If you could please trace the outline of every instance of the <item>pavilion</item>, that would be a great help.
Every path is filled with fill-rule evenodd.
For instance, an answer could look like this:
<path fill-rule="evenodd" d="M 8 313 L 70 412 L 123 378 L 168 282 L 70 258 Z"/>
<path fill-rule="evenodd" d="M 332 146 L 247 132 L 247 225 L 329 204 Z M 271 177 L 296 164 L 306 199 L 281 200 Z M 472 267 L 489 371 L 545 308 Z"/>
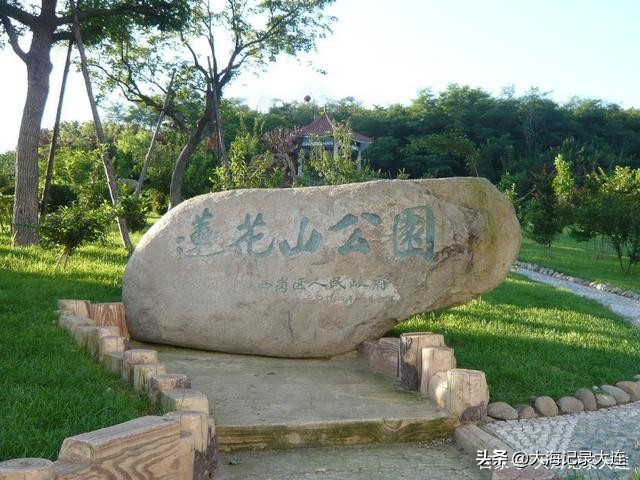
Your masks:
<path fill-rule="evenodd" d="M 293 131 L 291 139 L 295 149 L 295 159 L 300 158 L 301 154 L 307 159 L 310 155 L 312 148 L 321 145 L 327 150 L 335 151 L 336 147 L 333 132 L 335 120 L 326 113 L 324 113 L 309 124 L 298 128 Z M 362 166 L 362 153 L 373 141 L 370 137 L 351 131 L 351 149 L 357 156 L 358 171 L 360 171 Z M 302 173 L 302 166 L 298 163 L 298 176 Z"/>

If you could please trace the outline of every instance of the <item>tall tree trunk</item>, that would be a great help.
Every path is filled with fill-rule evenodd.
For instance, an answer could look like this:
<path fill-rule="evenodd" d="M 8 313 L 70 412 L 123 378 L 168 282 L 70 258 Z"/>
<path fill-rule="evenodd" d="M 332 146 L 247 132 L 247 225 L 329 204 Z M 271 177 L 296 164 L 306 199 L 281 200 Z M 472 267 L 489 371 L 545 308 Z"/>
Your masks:
<path fill-rule="evenodd" d="M 12 242 L 13 246 L 25 246 L 39 243 L 38 228 L 38 150 L 41 124 L 49 90 L 49 77 L 52 67 L 50 59 L 50 52 L 53 40 L 53 29 L 48 24 L 42 27 L 34 30 L 29 51 L 24 59 L 27 69 L 27 94 L 22 117 L 16 154 L 16 168 L 15 191 L 13 215 L 13 233 Z"/>
<path fill-rule="evenodd" d="M 221 161 L 228 175 L 228 161 L 225 142 L 224 141 L 224 134 L 222 120 L 220 103 L 221 97 L 221 93 L 218 88 L 214 85 L 213 89 L 212 101 L 213 113 L 218 143 L 218 149 Z"/>
<path fill-rule="evenodd" d="M 95 100 L 89 75 L 83 41 L 82 40 L 80 28 L 75 2 L 74 0 L 70 0 L 69 2 L 74 18 L 75 39 L 79 51 L 81 63 L 81 68 L 83 75 L 91 108 L 99 144 L 103 147 L 102 159 L 111 198 L 113 205 L 117 205 L 119 201 L 119 197 L 115 175 L 107 147 L 106 146 L 106 139 Z M 134 250 L 130 239 L 128 229 L 124 217 L 118 217 L 118 224 L 121 237 L 124 245 L 130 253 Z"/>
<path fill-rule="evenodd" d="M 195 132 L 189 138 L 187 142 L 181 151 L 176 162 L 172 175 L 170 187 L 170 195 L 169 210 L 181 203 L 182 199 L 182 185 L 187 164 L 193 153 L 204 137 L 208 126 L 211 120 L 210 115 L 206 113 L 199 120 Z"/>
<path fill-rule="evenodd" d="M 145 158 L 134 194 L 136 197 L 140 195 L 148 167 L 152 159 L 153 152 L 159 132 L 161 127 L 168 107 L 172 97 L 172 90 L 175 74 L 175 69 L 172 73 L 168 88 L 158 120 Z"/>
<path fill-rule="evenodd" d="M 67 79 L 70 67 L 71 56 L 73 45 L 73 41 L 69 41 L 59 96 L 57 109 L 48 158 L 46 174 L 45 179 L 40 206 L 40 215 L 46 214 L 49 200 L 50 186 L 51 185 L 58 137 L 60 128 L 61 115 L 65 92 Z"/>

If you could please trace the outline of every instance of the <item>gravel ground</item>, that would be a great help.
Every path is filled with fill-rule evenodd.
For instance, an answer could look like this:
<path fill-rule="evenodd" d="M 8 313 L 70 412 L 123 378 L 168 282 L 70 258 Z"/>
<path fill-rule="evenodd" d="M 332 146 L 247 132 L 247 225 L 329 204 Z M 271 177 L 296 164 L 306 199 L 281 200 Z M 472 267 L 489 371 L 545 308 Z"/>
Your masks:
<path fill-rule="evenodd" d="M 608 479 L 631 478 L 633 468 L 640 466 L 640 401 L 601 410 L 568 415 L 488 423 L 483 428 L 518 451 L 523 451 L 530 455 L 540 452 L 593 452 L 592 466 L 597 464 L 595 458 L 601 451 L 608 455 L 618 452 L 622 452 L 615 464 L 622 467 L 625 457 L 629 470 L 624 470 L 604 465 L 600 468 L 573 470 L 565 470 L 564 476 L 571 478 L 571 474 L 580 474 L 576 478 L 595 479 Z"/>

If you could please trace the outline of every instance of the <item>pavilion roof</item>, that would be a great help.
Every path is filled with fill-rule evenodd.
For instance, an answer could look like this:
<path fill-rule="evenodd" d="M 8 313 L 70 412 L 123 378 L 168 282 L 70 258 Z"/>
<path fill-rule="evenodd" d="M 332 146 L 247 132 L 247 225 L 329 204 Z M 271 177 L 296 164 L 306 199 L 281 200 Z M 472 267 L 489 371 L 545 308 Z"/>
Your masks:
<path fill-rule="evenodd" d="M 333 127 L 336 121 L 326 113 L 324 113 L 309 124 L 295 130 L 294 136 L 298 138 L 302 137 L 319 136 L 319 137 L 326 136 L 333 136 Z M 373 141 L 371 138 L 356 132 L 352 130 L 352 140 L 361 143 L 370 143 Z"/>

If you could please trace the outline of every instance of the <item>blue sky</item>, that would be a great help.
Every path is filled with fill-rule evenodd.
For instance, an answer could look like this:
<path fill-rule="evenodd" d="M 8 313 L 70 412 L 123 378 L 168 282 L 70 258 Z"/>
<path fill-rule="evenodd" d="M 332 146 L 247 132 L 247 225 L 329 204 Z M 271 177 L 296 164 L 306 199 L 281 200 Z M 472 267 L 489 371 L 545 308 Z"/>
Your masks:
<path fill-rule="evenodd" d="M 276 99 L 285 101 L 300 100 L 309 93 L 320 105 L 327 99 L 352 96 L 369 106 L 409 102 L 420 89 L 429 87 L 438 92 L 451 83 L 471 85 L 498 95 L 504 86 L 514 85 L 516 94 L 521 94 L 531 87 L 538 87 L 557 101 L 564 102 L 574 96 L 600 99 L 626 107 L 640 108 L 640 62 L 638 52 L 640 45 L 640 2 L 629 0 L 511 0 L 337 0 L 330 12 L 338 17 L 333 36 L 319 41 L 317 53 L 296 60 L 282 58 L 266 72 L 242 74 L 225 90 L 225 95 L 244 98 L 253 107 L 266 108 Z M 25 68 L 10 50 L 6 48 L 0 54 L 0 151 L 13 148 L 16 142 L 25 93 Z M 70 92 L 62 119 L 89 119 L 90 114 L 79 74 L 74 74 L 69 86 Z M 60 50 L 55 54 L 50 99 L 43 126 L 52 125 L 64 53 Z M 307 66 L 308 59 L 328 73 L 324 77 Z"/>

